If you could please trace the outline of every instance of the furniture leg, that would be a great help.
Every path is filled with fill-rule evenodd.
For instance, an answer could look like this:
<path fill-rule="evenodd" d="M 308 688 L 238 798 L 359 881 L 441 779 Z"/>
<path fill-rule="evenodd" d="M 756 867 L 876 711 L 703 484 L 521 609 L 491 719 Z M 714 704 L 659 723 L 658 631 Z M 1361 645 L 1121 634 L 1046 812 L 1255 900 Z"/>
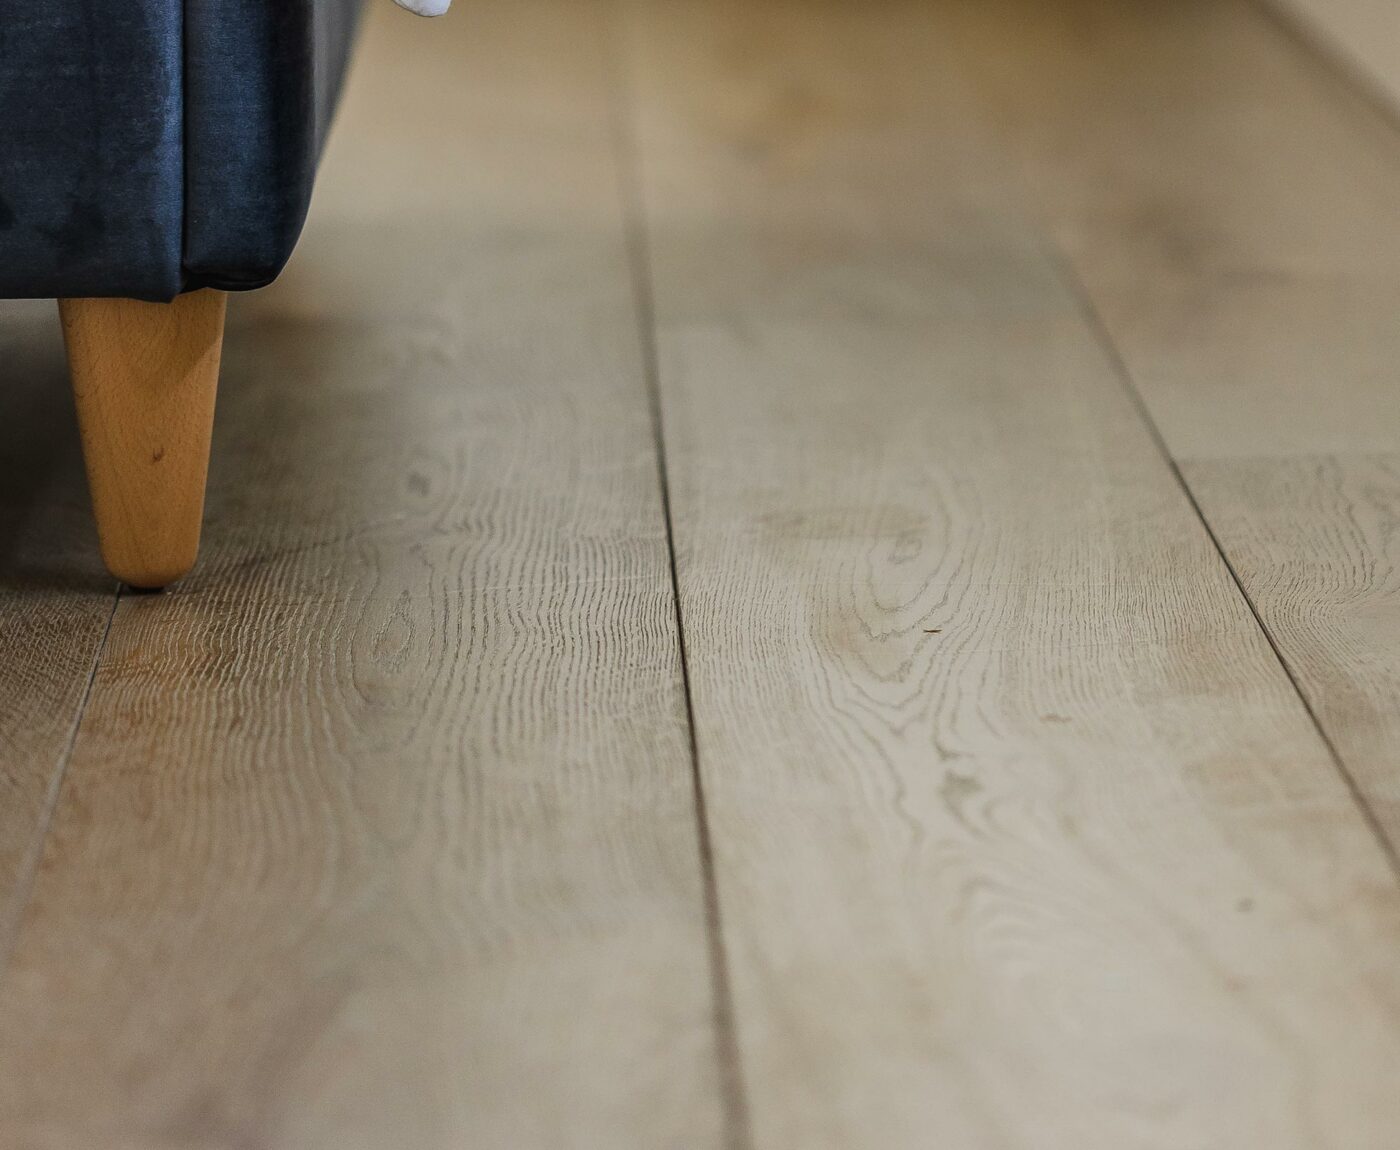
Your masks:
<path fill-rule="evenodd" d="M 180 296 L 167 305 L 126 299 L 62 299 L 59 305 L 91 494 L 103 558 L 112 574 L 135 588 L 157 589 L 185 575 L 194 565 L 198 549 L 224 325 L 226 293 L 203 289 Z"/>

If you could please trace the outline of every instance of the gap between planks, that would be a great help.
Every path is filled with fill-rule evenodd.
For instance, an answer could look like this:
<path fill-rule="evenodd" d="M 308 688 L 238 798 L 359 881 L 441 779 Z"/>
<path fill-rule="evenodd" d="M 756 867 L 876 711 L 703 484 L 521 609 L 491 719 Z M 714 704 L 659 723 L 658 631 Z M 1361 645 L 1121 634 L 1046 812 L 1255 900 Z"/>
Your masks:
<path fill-rule="evenodd" d="M 642 195 L 640 164 L 635 132 L 635 94 L 626 49 L 625 17 L 619 0 L 608 0 L 601 13 L 602 53 L 608 75 L 612 134 L 623 219 L 623 234 L 634 297 L 643 370 L 645 378 L 668 557 L 675 626 L 679 650 L 694 795 L 716 1034 L 725 1124 L 723 1136 L 727 1150 L 751 1150 L 753 1139 L 731 981 L 730 964 L 725 942 L 713 842 L 697 736 L 695 706 L 677 556 L 673 506 L 666 444 L 664 403 L 661 391 L 650 239 Z"/>
<path fill-rule="evenodd" d="M 50 776 L 29 846 L 18 868 L 11 897 L 4 916 L 0 921 L 0 982 L 4 979 L 17 942 L 24 913 L 32 896 L 42 856 L 69 764 L 72 758 L 112 627 L 122 596 L 122 589 L 119 584 L 113 591 L 111 608 L 95 648 L 79 702 L 68 735 Z"/>
<path fill-rule="evenodd" d="M 1130 398 L 1091 332 L 1081 342 L 1030 248 L 1004 146 L 965 136 L 961 88 L 932 88 L 934 31 L 914 4 L 860 21 L 838 5 L 768 7 L 643 5 L 643 174 L 657 301 L 686 638 L 755 1133 L 761 1146 L 920 1145 L 939 1133 L 960 1145 L 1167 1145 L 1245 1130 L 1293 1146 L 1318 1127 L 1342 1139 L 1391 1112 L 1368 1103 L 1398 1054 L 1391 1030 L 1395 881 L 1218 548 Z M 1038 573 L 1058 563 L 1077 591 L 1003 603 L 975 592 L 989 576 Z M 955 665 L 981 631 L 1023 638 L 1023 663 Z M 947 193 L 945 228 L 985 219 L 984 252 L 931 233 L 961 157 L 967 179 Z M 1079 637 L 1122 641 L 1120 659 L 1062 660 Z M 1197 644 L 1159 660 L 1127 653 L 1144 634 Z M 961 603 L 938 591 L 947 553 L 967 560 Z M 1117 601 L 1097 602 L 1092 579 L 1107 565 L 1129 577 Z M 924 146 L 861 151 L 868 124 Z M 957 616 L 968 643 L 916 636 Z M 1132 596 L 1143 571 L 1162 576 L 1152 604 Z M 967 282 L 916 259 L 922 241 Z M 1095 969 L 1134 992 L 1106 1002 Z M 928 575 L 926 600 L 902 590 L 909 573 Z M 1207 1057 L 1178 1059 L 1164 1077 L 1161 1054 L 1178 1048 Z M 1234 643 L 1222 642 L 1211 613 L 1235 623 Z M 1039 345 L 1008 342 L 1020 320 Z M 1349 1053 L 1372 1072 L 1337 1065 Z M 904 177 L 907 195 L 880 192 Z"/>
<path fill-rule="evenodd" d="M 1400 886 L 1400 853 L 1367 798 L 1361 784 L 1345 760 L 1281 646 L 1280 641 L 1266 621 L 1179 464 L 1139 388 L 1130 369 L 1087 288 L 1057 243 L 1049 254 L 1054 265 L 1078 305 L 1087 325 L 1103 350 L 1127 396 L 1138 413 L 1150 437 L 1200 523 L 1298 699 L 1340 777 Z M 1047 243 L 1055 244 L 1053 237 L 1047 235 Z"/>
<path fill-rule="evenodd" d="M 1296 532 L 1269 511 L 1258 477 L 1272 477 L 1274 498 L 1307 498 L 1335 483 L 1345 503 L 1346 475 L 1373 476 L 1380 506 L 1387 499 L 1386 460 L 1399 449 L 1391 410 L 1376 397 L 1394 356 L 1383 318 L 1387 286 L 1400 271 L 1389 190 L 1400 176 L 1400 114 L 1388 98 L 1296 12 L 1271 0 L 1238 0 L 1165 18 L 1167 36 L 1158 38 L 1144 5 L 1078 6 L 1084 38 L 1068 35 L 1053 15 L 1035 11 L 1029 25 L 995 46 L 979 28 L 980 88 L 1003 112 L 992 131 L 1020 160 L 1021 181 L 1064 272 L 1267 639 L 1393 872 L 1400 880 L 1400 813 L 1388 766 L 1400 730 L 1388 716 L 1397 682 L 1382 633 L 1365 629 L 1365 606 L 1328 578 L 1329 566 L 1367 565 L 1377 610 L 1384 610 L 1386 572 L 1395 569 L 1383 529 L 1357 523 L 1353 538 L 1328 535 L 1328 515 L 1342 532 L 1348 509 L 1312 506 L 1300 513 Z M 1164 40 L 1155 80 L 1124 71 L 1123 61 Z M 1042 146 L 1074 122 L 1080 138 L 1061 155 Z M 1318 632 L 1299 620 L 1300 606 L 1333 622 Z M 1229 317 L 1228 327 L 1198 317 L 1216 308 Z M 1344 477 L 1301 479 L 1315 465 Z M 1357 650 L 1348 648 L 1347 627 L 1362 627 Z M 1156 162 L 1121 158 L 1133 147 Z M 1038 99 L 1016 73 L 1037 79 Z M 1271 91 L 1268 107 L 1247 93 Z"/>

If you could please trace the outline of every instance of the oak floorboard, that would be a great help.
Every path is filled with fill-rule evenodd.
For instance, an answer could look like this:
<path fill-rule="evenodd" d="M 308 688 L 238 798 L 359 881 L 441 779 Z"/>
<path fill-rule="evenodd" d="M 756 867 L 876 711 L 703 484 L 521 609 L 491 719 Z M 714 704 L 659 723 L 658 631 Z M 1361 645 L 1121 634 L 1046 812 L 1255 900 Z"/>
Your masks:
<path fill-rule="evenodd" d="M 26 897 L 53 797 L 115 598 L 116 586 L 98 560 L 56 310 L 51 301 L 0 302 L 0 969 L 11 946 L 13 925 Z"/>
<path fill-rule="evenodd" d="M 755 1149 L 1180 1150 L 1184 1147 L 1384 1148 L 1400 1126 L 1400 893 L 1384 852 L 1032 219 L 1017 168 L 957 52 L 946 4 L 658 0 L 626 6 L 634 138 L 656 319 L 657 356 L 688 667 L 751 1140 Z"/>
<path fill-rule="evenodd" d="M 447 21 L 427 25 L 385 4 L 373 4 L 302 248 L 281 282 L 231 304 L 203 556 L 194 574 L 163 595 L 121 599 L 0 998 L 0 1145 L 39 1150 L 210 1148 L 702 1150 L 721 1143 L 722 1114 L 691 759 L 654 438 L 623 230 L 600 6 L 568 0 L 458 1 Z"/>
<path fill-rule="evenodd" d="M 1400 839 L 1400 382 L 1400 131 L 1337 70 L 1258 3 L 1010 3 L 952 7 L 963 57 L 980 63 L 980 85 L 1007 140 L 1021 156 L 1023 175 L 1232 565 L 1396 856 Z"/>

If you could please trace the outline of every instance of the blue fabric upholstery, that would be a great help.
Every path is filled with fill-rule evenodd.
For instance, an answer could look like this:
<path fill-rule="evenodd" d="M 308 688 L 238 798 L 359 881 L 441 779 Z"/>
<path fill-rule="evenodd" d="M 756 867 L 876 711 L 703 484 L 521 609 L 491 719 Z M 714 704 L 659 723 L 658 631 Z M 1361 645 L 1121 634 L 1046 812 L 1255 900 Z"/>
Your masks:
<path fill-rule="evenodd" d="M 167 298 L 180 291 L 182 192 L 181 0 L 0 0 L 0 296 L 115 295 Z"/>
<path fill-rule="evenodd" d="M 355 0 L 0 0 L 0 297 L 119 296 L 166 300 L 184 290 L 208 286 L 232 289 L 258 287 L 275 277 L 291 253 L 305 218 L 317 161 L 341 83 L 360 6 Z"/>
<path fill-rule="evenodd" d="M 359 6 L 356 0 L 185 0 L 187 28 L 185 40 L 186 194 L 184 265 L 188 283 L 233 290 L 260 286 L 273 280 L 289 257 L 306 217 L 317 162 L 344 74 Z"/>

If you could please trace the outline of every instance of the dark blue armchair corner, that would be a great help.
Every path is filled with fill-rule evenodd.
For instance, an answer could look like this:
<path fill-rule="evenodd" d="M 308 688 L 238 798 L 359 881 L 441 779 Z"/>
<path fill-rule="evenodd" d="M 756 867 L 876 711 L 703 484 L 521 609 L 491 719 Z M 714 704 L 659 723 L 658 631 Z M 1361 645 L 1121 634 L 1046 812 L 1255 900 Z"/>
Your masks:
<path fill-rule="evenodd" d="M 291 254 L 306 217 L 317 164 L 344 77 L 361 0 L 0 0 L 0 299 L 58 297 L 101 550 L 111 572 L 136 587 L 158 587 L 186 573 L 194 563 L 199 538 L 227 291 L 258 288 L 276 277 Z"/>
<path fill-rule="evenodd" d="M 195 288 L 247 289 L 274 279 L 291 253 L 305 218 L 319 154 L 341 85 L 360 8 L 358 0 L 0 0 L 0 298 L 102 296 L 164 301 Z"/>

